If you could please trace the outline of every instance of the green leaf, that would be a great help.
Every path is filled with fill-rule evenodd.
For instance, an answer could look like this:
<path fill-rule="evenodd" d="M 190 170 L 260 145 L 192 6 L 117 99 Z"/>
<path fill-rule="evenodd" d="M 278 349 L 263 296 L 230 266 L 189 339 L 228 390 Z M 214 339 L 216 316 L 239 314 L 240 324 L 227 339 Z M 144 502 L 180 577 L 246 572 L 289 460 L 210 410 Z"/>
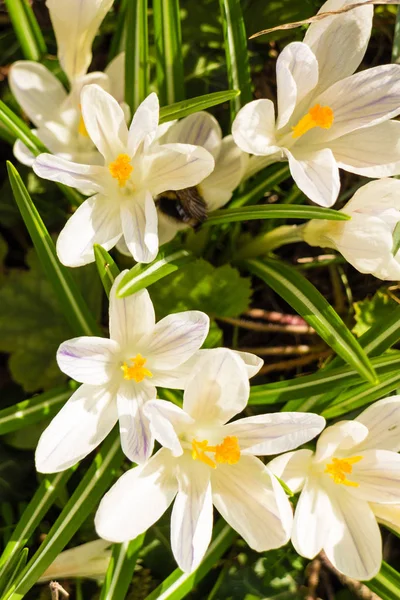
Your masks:
<path fill-rule="evenodd" d="M 95 244 L 94 247 L 94 251 L 97 269 L 105 291 L 108 297 L 109 296 L 111 288 L 116 278 L 120 272 L 118 267 L 113 259 L 110 255 L 101 245 Z"/>
<path fill-rule="evenodd" d="M 288 166 L 279 163 L 270 166 L 267 170 L 264 170 L 254 178 L 249 189 L 245 192 L 232 200 L 229 206 L 231 208 L 235 208 L 241 206 L 256 204 L 263 197 L 265 193 L 271 190 L 289 177 L 290 173 Z"/>
<path fill-rule="evenodd" d="M 51 417 L 56 414 L 71 395 L 72 391 L 67 385 L 35 396 L 0 411 L 0 435 L 16 431 L 27 426 L 34 424 Z"/>
<path fill-rule="evenodd" d="M 204 110 L 211 107 L 231 100 L 240 94 L 240 91 L 236 90 L 226 90 L 212 93 L 181 101 L 161 108 L 160 111 L 160 124 L 166 122 L 177 119 L 180 119 L 192 113 Z"/>
<path fill-rule="evenodd" d="M 393 233 L 393 244 L 392 253 L 394 257 L 400 249 L 400 222 L 398 222 L 395 227 Z"/>
<path fill-rule="evenodd" d="M 181 24 L 179 0 L 153 0 L 154 30 L 156 54 L 157 84 L 160 101 L 161 105 L 174 103 L 185 99 L 182 47 Z"/>
<path fill-rule="evenodd" d="M 161 318 L 173 312 L 188 310 L 199 310 L 205 312 L 211 317 L 236 317 L 248 309 L 252 292 L 250 279 L 241 277 L 238 270 L 229 265 L 225 265 L 217 268 L 201 258 L 176 272 L 167 279 L 153 285 L 151 295 L 155 308 L 156 314 Z"/>
<path fill-rule="evenodd" d="M 400 574 L 383 560 L 379 574 L 371 580 L 364 582 L 369 588 L 383 600 L 400 600 Z"/>
<path fill-rule="evenodd" d="M 262 279 L 306 320 L 335 352 L 356 369 L 362 377 L 373 383 L 377 382 L 373 367 L 364 351 L 333 308 L 313 285 L 294 269 L 279 261 L 265 259 L 263 262 L 255 260 L 243 261 L 243 265 L 251 272 Z"/>
<path fill-rule="evenodd" d="M 33 29 L 33 19 L 35 19 L 33 13 L 29 14 L 28 10 L 32 11 L 31 7 L 28 9 L 24 0 L 7 0 L 5 1 L 14 30 L 20 44 L 24 57 L 28 60 L 39 61 L 43 50 L 43 46 L 45 47 L 44 41 L 39 44 L 38 33 L 38 28 Z"/>
<path fill-rule="evenodd" d="M 369 330 L 371 326 L 378 321 L 387 318 L 388 311 L 396 307 L 397 303 L 388 295 L 384 289 L 379 289 L 372 298 L 367 298 L 353 304 L 355 311 L 355 315 L 354 315 L 356 323 L 352 330 L 357 336 L 360 336 Z"/>
<path fill-rule="evenodd" d="M 144 542 L 145 534 L 142 534 L 132 541 L 121 544 L 114 544 L 112 552 L 112 555 L 103 586 L 101 591 L 100 600 L 124 600 L 127 595 L 128 589 L 132 581 L 135 568 L 138 556 Z"/>
<path fill-rule="evenodd" d="M 133 115 L 141 102 L 145 99 L 148 94 L 148 15 L 147 0 L 130 0 L 127 5 L 126 10 L 126 28 L 125 51 L 125 99 Z"/>
<path fill-rule="evenodd" d="M 13 193 L 26 226 L 28 230 L 42 266 L 54 289 L 66 318 L 76 335 L 92 335 L 99 332 L 95 319 L 85 303 L 77 286 L 68 269 L 59 262 L 53 242 L 41 218 L 32 201 L 22 180 L 14 166 L 8 162 L 7 166 Z"/>
<path fill-rule="evenodd" d="M 240 0 L 220 0 L 220 8 L 224 35 L 229 88 L 241 90 L 241 95 L 231 100 L 231 121 L 232 123 L 239 109 L 252 100 L 251 81 L 248 57 L 247 38 L 242 12 Z"/>
<path fill-rule="evenodd" d="M 110 49 L 108 56 L 108 64 L 123 50 L 123 40 L 125 32 L 126 16 L 126 12 L 127 8 L 128 0 L 121 0 L 119 6 L 116 24 L 114 34 L 111 42 Z"/>
<path fill-rule="evenodd" d="M 123 456 L 120 445 L 119 431 L 116 427 L 101 447 L 87 472 L 77 487 L 41 545 L 15 583 L 3 596 L 1 600 L 20 600 L 31 588 L 40 576 L 51 564 L 80 527 L 90 513 L 97 505 L 102 496 L 108 488 L 114 477 L 114 471 L 122 464 Z"/>
<path fill-rule="evenodd" d="M 151 263 L 147 265 L 139 264 L 135 265 L 122 279 L 117 290 L 117 296 L 121 298 L 128 296 L 140 290 L 148 287 L 157 281 L 176 271 L 189 262 L 194 261 L 194 256 L 185 250 L 167 250 L 161 250 L 155 260 Z"/>
<path fill-rule="evenodd" d="M 12 533 L 11 537 L 0 559 L 0 594 L 9 581 L 8 573 L 10 565 L 21 551 L 49 509 L 55 501 L 74 471 L 74 469 L 70 469 L 61 473 L 45 476 L 29 504 L 24 511 L 16 527 Z"/>
<path fill-rule="evenodd" d="M 273 204 L 269 205 L 245 206 L 241 207 L 222 209 L 212 212 L 208 217 L 202 227 L 232 222 L 265 219 L 271 218 L 312 219 L 335 220 L 341 221 L 349 220 L 350 217 L 338 211 L 320 207 L 280 204 Z"/>
<path fill-rule="evenodd" d="M 190 593 L 215 565 L 232 544 L 237 535 L 229 526 L 225 526 L 221 519 L 214 528 L 214 537 L 202 562 L 198 568 L 192 573 L 182 573 L 181 569 L 176 569 L 168 578 L 149 595 L 144 600 L 179 600 L 185 597 Z"/>

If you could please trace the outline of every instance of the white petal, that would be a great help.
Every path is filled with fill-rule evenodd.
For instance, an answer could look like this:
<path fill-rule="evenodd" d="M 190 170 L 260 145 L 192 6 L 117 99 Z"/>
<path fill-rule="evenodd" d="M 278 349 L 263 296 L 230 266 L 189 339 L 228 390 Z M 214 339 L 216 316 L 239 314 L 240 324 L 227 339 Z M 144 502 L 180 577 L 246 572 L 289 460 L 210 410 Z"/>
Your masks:
<path fill-rule="evenodd" d="M 393 530 L 400 536 L 400 505 L 392 505 L 382 504 L 370 503 L 370 506 L 375 516 L 378 520 L 378 522 Z"/>
<path fill-rule="evenodd" d="M 190 572 L 197 568 L 203 558 L 211 539 L 213 522 L 213 509 L 210 479 L 210 468 L 200 462 L 194 464 L 190 457 L 185 456 L 178 462 L 177 475 L 179 489 L 173 507 L 171 519 L 171 544 L 173 553 L 180 569 L 186 572 Z"/>
<path fill-rule="evenodd" d="M 352 578 L 360 580 L 368 580 L 377 574 L 381 567 L 382 555 L 382 544 L 380 531 L 373 513 L 367 502 L 361 501 L 342 491 L 339 486 L 332 483 L 332 487 L 336 488 L 334 494 L 330 490 L 330 495 L 333 505 L 335 518 L 333 522 L 327 539 L 324 545 L 324 549 L 329 560 L 339 571 Z"/>
<path fill-rule="evenodd" d="M 121 219 L 124 236 L 126 244 L 135 260 L 140 263 L 148 263 L 156 258 L 158 251 L 158 230 L 157 213 L 154 201 L 150 193 L 146 192 L 142 195 L 137 194 L 128 202 L 124 202 L 121 207 Z"/>
<path fill-rule="evenodd" d="M 353 213 L 376 215 L 377 217 L 384 210 L 394 208 L 400 211 L 400 181 L 396 179 L 386 178 L 376 181 L 372 181 L 358 189 L 354 195 L 347 203 L 342 210 L 353 217 Z"/>
<path fill-rule="evenodd" d="M 123 103 L 125 99 L 125 52 L 121 52 L 109 63 L 104 72 L 108 76 L 109 82 L 109 90 L 112 96 L 116 99 L 119 104 Z"/>
<path fill-rule="evenodd" d="M 368 433 L 368 428 L 358 422 L 352 421 L 340 421 L 324 430 L 320 436 L 317 443 L 315 459 L 318 463 L 327 460 L 336 453 L 350 451 L 367 437 Z"/>
<path fill-rule="evenodd" d="M 348 12 L 335 16 L 326 17 L 310 25 L 304 38 L 304 42 L 309 45 L 318 60 L 319 70 L 319 90 L 322 91 L 337 81 L 352 74 L 360 64 L 364 56 L 371 33 L 373 12 L 373 6 L 366 6 L 357 8 Z M 351 4 L 354 0 L 328 0 L 317 13 L 334 11 Z"/>
<path fill-rule="evenodd" d="M 177 492 L 177 483 L 173 473 L 173 464 L 169 450 L 162 449 L 144 465 L 137 467 L 126 472 L 106 494 L 103 498 L 96 514 L 95 523 L 97 534 L 104 539 L 119 543 L 133 539 L 144 532 L 160 518 L 171 504 Z"/>
<path fill-rule="evenodd" d="M 46 4 L 49 10 L 52 23 L 56 37 L 58 50 L 58 57 L 64 71 L 70 80 L 85 74 L 92 60 L 92 54 L 91 49 L 94 38 L 102 21 L 112 5 L 114 0 L 69 0 L 65 2 L 58 0 L 46 0 Z"/>
<path fill-rule="evenodd" d="M 188 427 L 194 424 L 194 420 L 181 409 L 170 402 L 162 400 L 158 400 L 148 402 L 145 407 L 144 411 L 150 422 L 150 428 L 156 440 L 163 446 L 171 450 L 173 456 L 181 456 L 183 452 L 179 437 L 183 433 L 187 431 Z"/>
<path fill-rule="evenodd" d="M 154 382 L 157 386 L 157 371 L 169 371 L 181 365 L 191 357 L 200 348 L 208 334 L 209 324 L 209 317 L 204 313 L 200 311 L 186 311 L 169 315 L 158 322 L 151 333 L 140 341 L 143 346 L 143 353 L 148 359 L 149 369 L 153 372 Z"/>
<path fill-rule="evenodd" d="M 57 240 L 57 253 L 60 260 L 65 266 L 77 267 L 94 261 L 93 245 L 97 243 L 109 250 L 114 247 L 121 236 L 121 223 L 119 211 L 107 197 L 96 195 L 86 200 L 75 212 L 64 227 Z"/>
<path fill-rule="evenodd" d="M 249 394 L 249 383 L 247 373 L 243 361 L 230 350 L 221 348 L 216 350 L 209 354 L 204 353 L 199 360 L 185 389 L 183 409 L 197 421 L 205 423 L 224 424 L 231 418 L 243 410 L 247 403 Z"/>
<path fill-rule="evenodd" d="M 309 133 L 308 139 L 311 144 L 315 138 L 321 144 L 362 127 L 376 125 L 400 114 L 400 65 L 383 65 L 363 71 L 337 82 L 316 98 L 315 102 L 323 106 L 328 105 L 333 110 L 334 120 L 331 129 L 323 130 L 317 128 Z"/>
<path fill-rule="evenodd" d="M 304 194 L 314 202 L 324 207 L 330 207 L 335 203 L 339 193 L 340 187 L 339 171 L 333 154 L 331 150 L 327 148 L 313 152 L 300 152 L 294 147 L 295 155 L 287 150 L 284 151 L 288 158 L 291 174 L 296 184 Z"/>
<path fill-rule="evenodd" d="M 111 557 L 111 552 L 110 543 L 104 540 L 98 539 L 68 549 L 59 554 L 56 558 L 41 576 L 38 582 L 67 579 L 82 578 L 91 578 L 96 579 L 103 578 L 107 570 Z"/>
<path fill-rule="evenodd" d="M 118 418 L 114 387 L 96 386 L 84 384 L 74 393 L 43 433 L 38 443 L 35 458 L 37 471 L 44 473 L 50 473 L 63 471 L 72 466 L 87 455 L 100 444 L 114 426 Z"/>
<path fill-rule="evenodd" d="M 374 126 L 354 131 L 331 141 L 329 145 L 340 168 L 367 177 L 387 177 L 400 173 L 400 122 L 390 120 Z"/>
<path fill-rule="evenodd" d="M 150 155 L 148 155 L 148 167 L 147 184 L 153 196 L 168 190 L 178 190 L 197 185 L 213 171 L 214 167 L 214 160 L 211 154 L 202 147 L 176 143 L 174 144 L 164 144 L 160 146 Z"/>
<path fill-rule="evenodd" d="M 77 188 L 85 193 L 102 192 L 104 189 L 105 178 L 104 177 L 105 171 L 104 167 L 81 164 L 72 162 L 63 158 L 44 153 L 39 155 L 36 159 L 33 165 L 33 170 L 38 176 L 51 181 L 62 183 L 70 187 Z"/>
<path fill-rule="evenodd" d="M 160 247 L 173 239 L 179 231 L 187 228 L 186 224 L 182 224 L 167 216 L 159 210 L 158 213 L 158 231 L 159 245 Z"/>
<path fill-rule="evenodd" d="M 359 486 L 349 488 L 349 492 L 356 497 L 371 502 L 394 503 L 400 503 L 400 454 L 386 450 L 372 450 L 360 451 L 356 450 L 357 455 L 361 455 L 362 459 L 357 463 L 353 465 L 351 480 L 359 484 Z"/>
<path fill-rule="evenodd" d="M 146 152 L 155 137 L 157 132 L 159 117 L 159 103 L 157 95 L 153 92 L 139 105 L 133 117 L 129 130 L 128 145 L 129 152 L 131 156 L 135 155 L 140 145 L 143 143 L 144 149 Z"/>
<path fill-rule="evenodd" d="M 243 151 L 248 153 L 262 156 L 266 156 L 280 151 L 275 138 L 275 113 L 274 106 L 271 100 L 259 99 L 251 102 L 245 105 L 238 113 L 232 125 L 232 134 L 235 142 Z"/>
<path fill-rule="evenodd" d="M 128 132 L 124 113 L 118 102 L 108 93 L 98 85 L 92 84 L 84 87 L 81 94 L 82 114 L 87 131 L 91 139 L 105 159 L 106 163 L 111 163 L 117 158 L 119 154 L 127 154 Z"/>
<path fill-rule="evenodd" d="M 35 157 L 31 151 L 25 146 L 21 140 L 17 139 L 13 147 L 13 152 L 16 159 L 25 166 L 32 167 L 35 161 Z"/>
<path fill-rule="evenodd" d="M 240 183 L 244 174 L 247 163 L 248 157 L 235 143 L 232 136 L 226 136 L 221 143 L 219 156 L 216 159 L 214 171 L 199 185 L 199 190 L 207 205 L 208 211 L 216 210 L 226 204 L 230 199 L 234 190 Z"/>
<path fill-rule="evenodd" d="M 152 453 L 154 444 L 154 440 L 150 430 L 150 423 L 144 412 L 144 407 L 147 402 L 156 398 L 156 388 L 150 383 L 144 382 L 139 384 L 132 381 L 126 381 L 120 385 L 117 394 L 117 398 L 118 412 L 122 449 L 125 455 L 133 462 L 141 464 L 148 460 Z"/>
<path fill-rule="evenodd" d="M 323 488 L 319 485 L 318 478 L 312 477 L 308 477 L 297 504 L 294 518 L 292 536 L 292 542 L 296 550 L 300 555 L 310 559 L 314 558 L 325 546 L 326 541 L 334 519 L 333 510 L 329 497 Z"/>
<path fill-rule="evenodd" d="M 275 478 L 260 460 L 251 456 L 242 456 L 238 464 L 232 465 L 218 465 L 217 469 L 212 472 L 212 488 L 214 505 L 228 523 L 243 537 L 250 547 L 257 551 L 261 552 L 282 546 L 289 540 L 292 523 L 292 511 L 288 500 L 282 488 Z"/>
<path fill-rule="evenodd" d="M 284 412 L 253 416 L 237 420 L 225 426 L 226 435 L 237 437 L 241 450 L 247 454 L 262 455 L 272 455 L 291 450 L 309 441 L 321 432 L 325 425 L 325 418 L 311 413 L 296 413 Z"/>
<path fill-rule="evenodd" d="M 55 120 L 59 118 L 61 107 L 67 96 L 67 93 L 61 83 L 46 67 L 39 63 L 31 61 L 18 61 L 11 66 L 8 80 L 13 94 L 23 110 L 35 126 L 39 126 L 44 124 L 48 121 Z"/>
<path fill-rule="evenodd" d="M 214 157 L 218 156 L 219 151 L 222 138 L 222 134 L 221 129 L 216 119 L 210 114 L 204 111 L 200 111 L 184 118 L 174 124 L 164 135 L 161 141 L 162 144 L 169 143 L 178 143 L 189 144 L 203 147 L 211 153 Z"/>
<path fill-rule="evenodd" d="M 85 383 L 95 385 L 101 385 L 107 383 L 116 374 L 118 367 L 118 357 L 119 345 L 112 340 L 98 337 L 92 337 L 86 336 L 71 339 L 61 344 L 57 352 L 57 362 L 60 369 L 71 378 L 81 383 Z"/>
<path fill-rule="evenodd" d="M 257 374 L 260 370 L 264 363 L 264 360 L 254 354 L 246 352 L 238 351 L 234 350 L 233 352 L 239 356 L 243 361 L 249 378 L 251 378 Z"/>
<path fill-rule="evenodd" d="M 128 271 L 126 270 L 118 275 L 114 282 L 110 292 L 109 318 L 110 338 L 118 343 L 122 349 L 128 348 L 133 345 L 143 335 L 152 331 L 155 325 L 155 314 L 153 304 L 146 288 L 140 291 L 124 298 L 119 298 L 115 295 L 121 281 Z"/>
<path fill-rule="evenodd" d="M 318 83 L 318 63 L 313 53 L 307 45 L 300 42 L 294 42 L 287 45 L 279 55 L 276 66 L 278 102 L 278 114 L 277 129 L 284 127 L 288 122 L 295 108 Z"/>
<path fill-rule="evenodd" d="M 311 450 L 303 449 L 292 452 L 286 453 L 277 457 L 268 463 L 268 468 L 287 485 L 292 492 L 296 493 L 302 489 L 308 476 L 312 462 L 313 453 Z"/>
<path fill-rule="evenodd" d="M 393 396 L 374 403 L 361 413 L 356 420 L 366 426 L 369 432 L 367 437 L 361 444 L 360 449 L 379 449 L 390 450 L 397 453 L 400 449 L 400 396 Z"/>

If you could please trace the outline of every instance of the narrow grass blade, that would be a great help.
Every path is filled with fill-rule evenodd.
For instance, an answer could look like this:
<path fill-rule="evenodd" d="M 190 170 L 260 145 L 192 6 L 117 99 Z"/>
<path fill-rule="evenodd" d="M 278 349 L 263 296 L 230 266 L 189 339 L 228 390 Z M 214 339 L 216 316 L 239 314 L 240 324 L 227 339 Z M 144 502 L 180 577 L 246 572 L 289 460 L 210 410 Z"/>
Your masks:
<path fill-rule="evenodd" d="M 76 335 L 92 335 L 100 331 L 75 282 L 67 268 L 59 263 L 53 242 L 18 172 L 12 164 L 8 162 L 7 167 L 13 193 L 22 217 L 28 230 L 43 268 L 54 288 L 67 319 Z"/>
<path fill-rule="evenodd" d="M 263 197 L 266 192 L 271 190 L 285 180 L 291 175 L 288 167 L 279 163 L 275 165 L 271 165 L 267 172 L 264 171 L 257 176 L 252 183 L 250 188 L 243 194 L 233 199 L 229 206 L 231 208 L 248 205 L 256 204 Z"/>
<path fill-rule="evenodd" d="M 128 0 L 122 0 L 119 5 L 118 14 L 116 22 L 115 31 L 111 42 L 110 49 L 108 56 L 108 62 L 115 58 L 118 54 L 124 50 L 124 41 L 126 18 L 126 12 L 127 8 Z"/>
<path fill-rule="evenodd" d="M 0 411 L 0 436 L 12 432 L 41 421 L 56 414 L 61 407 L 68 399 L 71 395 L 72 391 L 67 385 L 35 396 Z"/>
<path fill-rule="evenodd" d="M 100 600 L 125 600 L 129 586 L 132 580 L 138 556 L 144 541 L 145 533 L 130 542 L 126 542 L 122 544 L 116 544 L 113 546 L 112 555 L 110 563 L 101 592 Z"/>
<path fill-rule="evenodd" d="M 240 0 L 220 0 L 220 6 L 224 36 L 228 79 L 229 87 L 233 89 L 241 89 L 241 95 L 231 100 L 231 121 L 232 123 L 237 113 L 243 105 L 251 101 L 252 99 L 251 81 L 248 57 L 247 38 Z"/>
<path fill-rule="evenodd" d="M 360 345 L 333 308 L 313 285 L 293 268 L 279 261 L 266 259 L 261 262 L 256 260 L 242 261 L 243 266 L 260 278 L 276 292 L 308 322 L 334 351 L 357 370 L 362 377 L 375 384 L 376 376 L 373 367 L 364 351 Z"/>
<path fill-rule="evenodd" d="M 148 94 L 148 11 L 147 0 L 130 0 L 127 5 L 126 10 L 126 27 L 125 50 L 125 99 L 131 110 L 132 115 L 140 104 Z"/>
<path fill-rule="evenodd" d="M 41 57 L 42 51 L 38 43 L 37 36 L 37 32 L 32 27 L 31 19 L 28 16 L 25 4 L 23 0 L 4 0 L 11 20 L 12 25 L 21 47 L 22 51 L 26 60 L 39 61 Z"/>
<path fill-rule="evenodd" d="M 207 574 L 215 565 L 232 544 L 237 535 L 230 527 L 226 525 L 220 520 L 216 525 L 214 529 L 214 537 L 204 558 L 197 570 L 191 573 L 183 573 L 180 569 L 176 569 L 169 577 L 148 596 L 144 600 L 179 600 L 187 596 L 191 591 Z"/>
<path fill-rule="evenodd" d="M 128 296 L 142 289 L 146 288 L 155 282 L 167 276 L 193 260 L 194 256 L 185 250 L 177 250 L 173 251 L 161 251 L 154 261 L 148 265 L 138 264 L 129 271 L 122 279 L 117 290 L 117 296 L 121 298 Z"/>
<path fill-rule="evenodd" d="M 42 56 L 47 53 L 47 47 L 40 27 L 30 2 L 29 0 L 21 0 L 28 20 L 30 25 L 31 31 L 36 41 L 36 44 L 40 54 Z"/>
<path fill-rule="evenodd" d="M 219 225 L 225 223 L 263 219 L 273 218 L 294 219 L 311 219 L 334 220 L 342 221 L 351 219 L 350 217 L 338 211 L 326 208 L 310 206 L 305 206 L 281 204 L 272 204 L 270 205 L 244 206 L 242 207 L 222 209 L 211 212 L 203 226 Z"/>
<path fill-rule="evenodd" d="M 97 269 L 105 291 L 108 297 L 115 279 L 119 274 L 119 269 L 115 262 L 108 252 L 101 246 L 95 243 L 94 247 L 94 251 Z"/>
<path fill-rule="evenodd" d="M 8 568 L 15 558 L 21 551 L 49 509 L 54 503 L 74 471 L 74 468 L 54 475 L 46 475 L 37 490 L 21 517 L 0 559 L 0 593 L 9 583 L 8 572 Z"/>
<path fill-rule="evenodd" d="M 185 99 L 181 28 L 180 21 L 180 7 L 179 0 L 153 0 L 154 32 L 155 37 L 157 80 L 158 92 L 161 105 L 170 104 Z"/>
<path fill-rule="evenodd" d="M 29 548 L 23 548 L 19 555 L 15 556 L 15 560 L 12 563 L 11 568 L 7 571 L 8 584 L 11 585 L 16 579 L 26 565 L 29 553 Z"/>
<path fill-rule="evenodd" d="M 364 583 L 382 600 L 400 600 L 400 573 L 385 562 L 382 562 L 381 570 L 378 575 L 371 580 Z"/>
<path fill-rule="evenodd" d="M 223 91 L 207 94 L 172 104 L 161 108 L 160 113 L 160 123 L 167 122 L 176 119 L 180 119 L 188 115 L 198 111 L 205 110 L 211 107 L 231 100 L 240 94 L 240 91 L 236 90 L 226 90 L 228 91 Z"/>
<path fill-rule="evenodd" d="M 101 447 L 92 464 L 77 487 L 41 545 L 13 586 L 5 594 L 1 600 L 20 600 L 31 588 L 42 574 L 50 565 L 73 536 L 97 504 L 102 496 L 108 488 L 114 477 L 114 471 L 122 464 L 123 456 L 120 446 L 119 430 L 115 428 Z"/>

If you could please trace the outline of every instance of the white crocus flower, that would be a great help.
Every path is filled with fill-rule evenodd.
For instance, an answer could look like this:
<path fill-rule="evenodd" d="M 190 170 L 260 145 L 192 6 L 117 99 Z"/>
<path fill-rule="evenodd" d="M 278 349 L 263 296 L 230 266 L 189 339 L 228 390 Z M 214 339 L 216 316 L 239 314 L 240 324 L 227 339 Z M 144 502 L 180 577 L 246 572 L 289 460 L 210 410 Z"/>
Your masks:
<path fill-rule="evenodd" d="M 312 559 L 323 549 L 331 563 L 341 572 L 356 579 L 366 580 L 375 576 L 380 569 L 382 557 L 382 541 L 376 517 L 381 520 L 380 510 L 385 511 L 400 503 L 400 457 L 397 453 L 400 448 L 400 397 L 396 396 L 375 403 L 368 408 L 354 421 L 341 421 L 326 429 L 319 438 L 315 454 L 310 450 L 300 450 L 283 455 L 270 462 L 268 467 L 295 492 L 302 490 L 296 509 L 293 526 L 292 541 L 297 552 L 304 557 Z M 394 517 L 387 516 L 388 521 Z"/>
<path fill-rule="evenodd" d="M 371 30 L 372 6 L 364 6 L 342 15 L 326 18 L 310 26 L 303 42 L 289 43 L 277 60 L 278 116 L 276 120 L 273 101 L 263 99 L 250 102 L 240 110 L 232 126 L 233 138 L 242 150 L 260 156 L 275 156 L 276 160 L 288 160 L 292 176 L 299 188 L 315 203 L 328 207 L 335 203 L 340 188 L 339 168 L 371 178 L 380 178 L 400 173 L 400 122 L 391 120 L 400 113 L 400 65 L 378 66 L 352 75 L 364 56 Z M 321 8 L 321 12 L 336 9 L 352 1 L 330 0 Z"/>
<path fill-rule="evenodd" d="M 39 472 L 58 472 L 69 468 L 93 450 L 108 434 L 119 419 L 122 449 L 131 461 L 142 463 L 151 455 L 153 447 L 153 437 L 150 432 L 148 421 L 143 412 L 145 403 L 156 398 L 156 386 L 182 389 L 186 382 L 188 369 L 184 363 L 194 356 L 205 340 L 209 327 L 209 317 L 200 311 L 188 311 L 169 315 L 156 324 L 153 305 L 146 289 L 124 299 L 116 298 L 116 290 L 126 271 L 116 278 L 111 291 L 109 314 L 110 339 L 95 337 L 78 337 L 61 344 L 57 353 L 57 359 L 60 369 L 70 377 L 83 384 L 71 397 L 42 434 L 36 452 L 36 467 Z"/>
<path fill-rule="evenodd" d="M 155 437 L 163 447 L 144 465 L 126 472 L 101 501 L 95 520 L 96 530 L 100 537 L 116 542 L 132 539 L 145 531 L 159 519 L 176 497 L 171 518 L 171 540 L 172 550 L 180 568 L 187 572 L 194 570 L 202 560 L 211 539 L 213 520 L 213 504 L 223 517 L 246 541 L 253 549 L 261 552 L 284 545 L 290 537 L 292 513 L 288 499 L 279 483 L 256 455 L 274 454 L 296 447 L 317 435 L 324 426 L 324 418 L 308 413 L 281 413 L 255 416 L 228 423 L 229 420 L 244 409 L 248 401 L 249 385 L 246 371 L 240 357 L 226 349 L 220 349 L 211 356 L 203 355 L 185 388 L 183 410 L 165 401 L 149 402 L 145 407 Z"/>
<path fill-rule="evenodd" d="M 80 578 L 101 579 L 105 576 L 111 557 L 110 543 L 100 539 L 98 539 L 73 548 L 68 549 L 59 554 L 55 560 L 39 579 L 37 583 L 53 580 L 58 580 L 74 578 Z"/>
<path fill-rule="evenodd" d="M 186 144 L 154 144 L 159 118 L 159 105 L 157 95 L 152 92 L 137 109 L 128 132 L 123 110 L 114 98 L 97 85 L 88 85 L 82 90 L 81 99 L 83 120 L 89 136 L 103 157 L 105 163 L 101 166 L 70 162 L 60 157 L 44 154 L 38 157 L 33 166 L 35 173 L 44 178 L 95 193 L 78 208 L 61 232 L 57 244 L 57 252 L 61 262 L 68 266 L 77 267 L 94 261 L 93 244 L 97 243 L 110 251 L 123 236 L 130 252 L 136 261 L 143 263 L 151 262 L 158 253 L 158 229 L 157 212 L 153 198 L 165 190 L 176 190 L 196 185 L 212 172 L 215 159 L 202 147 Z"/>
<path fill-rule="evenodd" d="M 396 251 L 396 244 L 394 238 L 394 231 L 400 220 L 400 180 L 387 178 L 369 183 L 359 189 L 341 211 L 350 216 L 352 220 L 336 222 L 310 220 L 302 229 L 304 239 L 309 245 L 334 248 L 340 252 L 349 263 L 362 273 L 368 273 L 384 280 L 400 280 L 400 251 Z"/>

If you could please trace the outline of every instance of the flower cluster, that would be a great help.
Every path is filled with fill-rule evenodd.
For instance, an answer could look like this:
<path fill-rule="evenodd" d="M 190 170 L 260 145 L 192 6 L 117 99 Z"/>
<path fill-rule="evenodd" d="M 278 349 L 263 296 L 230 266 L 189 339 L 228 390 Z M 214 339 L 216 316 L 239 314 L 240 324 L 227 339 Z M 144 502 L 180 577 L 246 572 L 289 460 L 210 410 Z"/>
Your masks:
<path fill-rule="evenodd" d="M 400 397 L 395 396 L 372 405 L 353 421 L 338 422 L 325 429 L 313 449 L 294 450 L 316 437 L 325 427 L 325 418 L 313 413 L 282 412 L 235 418 L 246 409 L 250 391 L 249 381 L 263 365 L 257 356 L 224 348 L 202 349 L 209 331 L 209 317 L 200 310 L 171 314 L 157 322 L 149 293 L 145 289 L 123 299 L 116 294 L 124 272 L 115 279 L 110 294 L 109 337 L 78 337 L 62 343 L 56 355 L 60 370 L 81 384 L 43 433 L 36 449 L 36 468 L 41 473 L 63 472 L 93 451 L 119 422 L 122 451 L 135 466 L 123 475 L 102 499 L 94 521 L 100 537 L 113 543 L 134 539 L 155 523 L 171 505 L 171 546 L 179 568 L 190 573 L 199 566 L 209 545 L 213 527 L 213 506 L 252 548 L 260 552 L 285 545 L 290 539 L 300 555 L 313 559 L 322 549 L 338 571 L 359 579 L 369 579 L 378 573 L 383 555 L 378 521 L 400 531 Z M 251 101 L 238 112 L 230 135 L 223 137 L 218 121 L 205 111 L 192 114 L 177 122 L 159 124 L 159 100 L 153 92 L 140 105 L 131 119 L 124 101 L 123 55 L 119 55 L 103 73 L 88 73 L 93 39 L 113 0 L 47 0 L 57 40 L 60 63 L 70 84 L 69 93 L 44 66 L 26 61 L 17 62 L 10 71 L 10 88 L 36 129 L 35 133 L 51 151 L 34 158 L 21 142 L 15 144 L 15 155 L 40 177 L 76 188 L 87 197 L 66 224 L 57 241 L 57 253 L 62 264 L 75 268 L 94 261 L 94 243 L 130 255 L 139 263 L 152 263 L 161 245 L 174 238 L 179 230 L 206 220 L 208 213 L 225 205 L 241 182 L 268 162 L 287 160 L 293 180 L 310 200 L 326 208 L 336 203 L 340 187 L 339 168 L 378 180 L 361 187 L 342 210 L 352 218 L 348 221 L 311 221 L 300 229 L 306 243 L 335 248 L 360 271 L 384 279 L 400 279 L 400 252 L 394 233 L 400 218 L 400 182 L 389 177 L 400 174 L 400 123 L 391 119 L 400 114 L 400 65 L 379 66 L 355 74 L 368 45 L 373 11 L 371 4 L 311 24 L 303 41 L 287 45 L 277 60 L 277 117 L 272 100 Z M 161 388 L 183 390 L 183 403 L 165 401 Z M 300 496 L 294 513 L 282 483 Z M 267 464 L 258 457 L 275 457 Z"/>

